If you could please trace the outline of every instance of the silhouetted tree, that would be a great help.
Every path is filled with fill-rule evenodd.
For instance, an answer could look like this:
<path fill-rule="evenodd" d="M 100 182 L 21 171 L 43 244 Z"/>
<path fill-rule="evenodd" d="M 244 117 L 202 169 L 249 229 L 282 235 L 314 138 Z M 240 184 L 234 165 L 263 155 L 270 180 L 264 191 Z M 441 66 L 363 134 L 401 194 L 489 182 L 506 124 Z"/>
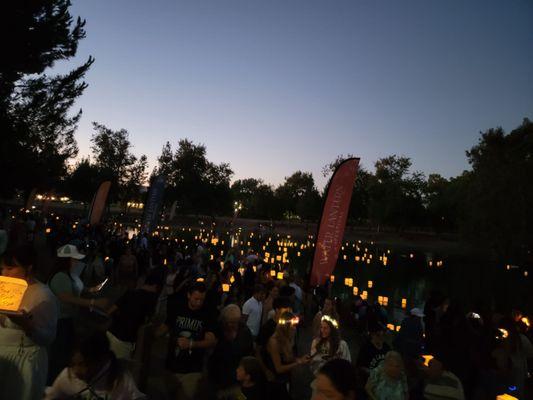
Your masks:
<path fill-rule="evenodd" d="M 228 163 L 214 164 L 207 159 L 205 145 L 195 144 L 187 139 L 181 139 L 178 143 L 178 147 L 173 154 L 169 141 L 165 144 L 158 159 L 158 164 L 152 175 L 162 174 L 166 176 L 168 187 L 166 197 L 168 204 L 177 199 L 178 212 L 183 213 L 205 214 L 212 215 L 221 214 L 230 215 L 232 207 L 232 198 L 230 188 L 230 180 L 233 173 Z"/>
<path fill-rule="evenodd" d="M 533 213 L 530 208 L 533 203 L 533 146 L 533 122 L 525 118 L 521 125 L 507 135 L 502 128 L 490 129 L 482 133 L 478 144 L 466 153 L 472 167 L 471 180 L 468 190 L 468 206 L 465 230 L 470 239 L 491 250 L 493 255 L 508 260 L 524 258 L 526 253 L 533 248 L 533 232 L 531 228 L 533 221 Z"/>
<path fill-rule="evenodd" d="M 69 111 L 75 101 L 83 92 L 87 85 L 82 80 L 93 61 L 90 57 L 86 63 L 69 73 L 52 77 L 42 74 L 46 69 L 53 66 L 56 60 L 67 60 L 75 55 L 79 40 L 85 37 L 84 22 L 79 17 L 75 24 L 69 12 L 70 2 L 65 0 L 7 1 L 0 4 L 0 56 L 0 152 L 0 169 L 11 172 L 4 177 L 0 192 L 4 196 L 11 196 L 16 189 L 28 190 L 35 186 L 44 189 L 54 187 L 67 171 L 67 161 L 78 153 L 74 133 L 82 111 L 71 115 Z"/>
<path fill-rule="evenodd" d="M 123 129 L 114 131 L 99 123 L 93 122 L 93 126 L 96 131 L 91 138 L 94 163 L 99 170 L 102 180 L 111 180 L 112 184 L 111 195 L 111 200 L 127 200 L 138 199 L 138 195 L 140 187 L 144 182 L 146 177 L 147 160 L 145 154 L 138 158 L 131 152 L 132 145 L 129 139 L 129 134 L 127 130 Z"/>

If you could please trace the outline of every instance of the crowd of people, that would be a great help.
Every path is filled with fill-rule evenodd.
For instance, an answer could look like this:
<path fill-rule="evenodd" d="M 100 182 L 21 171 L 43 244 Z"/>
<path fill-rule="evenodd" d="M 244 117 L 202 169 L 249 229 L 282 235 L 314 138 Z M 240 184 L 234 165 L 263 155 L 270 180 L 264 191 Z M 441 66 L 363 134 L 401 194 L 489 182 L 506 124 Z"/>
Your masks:
<path fill-rule="evenodd" d="M 1 274 L 25 280 L 28 285 L 18 314 L 0 313 L 0 399 L 204 399 L 235 400 L 240 399 L 391 400 L 424 399 L 429 400 L 494 399 L 505 392 L 519 399 L 527 399 L 533 349 L 528 317 L 515 310 L 507 316 L 481 307 L 475 313 L 464 309 L 439 292 L 430 293 L 426 303 L 409 311 L 396 334 L 387 329 L 389 314 L 379 303 L 355 295 L 348 300 L 334 297 L 328 283 L 321 287 L 309 288 L 304 275 L 290 269 L 280 279 L 253 249 L 232 248 L 223 256 L 210 252 L 208 243 L 190 240 L 167 240 L 157 235 L 129 235 L 115 224 L 93 228 L 65 217 L 42 220 L 6 214 L 0 232 Z"/>

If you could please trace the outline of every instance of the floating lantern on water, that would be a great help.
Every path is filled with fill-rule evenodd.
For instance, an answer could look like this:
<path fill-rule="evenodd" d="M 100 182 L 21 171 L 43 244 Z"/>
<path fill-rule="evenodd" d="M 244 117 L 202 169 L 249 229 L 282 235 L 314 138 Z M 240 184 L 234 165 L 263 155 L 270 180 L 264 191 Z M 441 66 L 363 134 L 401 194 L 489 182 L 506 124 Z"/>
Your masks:
<path fill-rule="evenodd" d="M 373 286 L 373 281 L 369 280 L 367 286 L 368 288 L 372 288 Z"/>
<path fill-rule="evenodd" d="M 515 397 L 508 394 L 500 394 L 502 395 L 497 395 L 496 400 L 519 400 L 519 399 Z"/>
<path fill-rule="evenodd" d="M 435 357 L 431 355 L 422 355 L 422 357 L 424 360 L 424 366 L 429 367 L 429 362 Z"/>

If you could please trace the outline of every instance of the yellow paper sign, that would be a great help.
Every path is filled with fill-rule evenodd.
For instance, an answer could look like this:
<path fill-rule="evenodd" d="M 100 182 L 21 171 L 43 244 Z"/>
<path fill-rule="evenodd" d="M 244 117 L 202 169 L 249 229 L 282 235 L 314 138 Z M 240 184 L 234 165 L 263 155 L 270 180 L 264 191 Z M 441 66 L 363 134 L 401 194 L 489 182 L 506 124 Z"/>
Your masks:
<path fill-rule="evenodd" d="M 23 297 L 28 285 L 26 281 L 22 279 L 15 278 L 3 276 L 0 276 L 0 311 L 9 311 L 14 312 L 18 311 Z"/>

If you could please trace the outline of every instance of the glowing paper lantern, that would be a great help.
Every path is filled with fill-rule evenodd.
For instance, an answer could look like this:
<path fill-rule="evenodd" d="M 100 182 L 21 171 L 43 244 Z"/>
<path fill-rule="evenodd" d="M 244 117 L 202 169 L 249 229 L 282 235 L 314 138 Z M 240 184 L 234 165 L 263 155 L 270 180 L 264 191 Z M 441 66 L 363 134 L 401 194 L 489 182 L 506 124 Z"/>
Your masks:
<path fill-rule="evenodd" d="M 395 329 L 395 326 L 392 324 L 387 324 L 387 328 L 392 331 L 396 330 Z"/>
<path fill-rule="evenodd" d="M 271 277 L 275 277 L 276 275 L 276 271 L 275 270 L 271 270 L 270 273 Z"/>
<path fill-rule="evenodd" d="M 299 252 L 297 252 L 297 256 L 300 257 L 301 255 L 301 253 Z"/>
<path fill-rule="evenodd" d="M 508 394 L 500 394 L 502 395 L 497 395 L 496 400 L 519 400 L 519 399 L 515 397 Z"/>
<path fill-rule="evenodd" d="M 367 291 L 363 291 L 361 295 L 361 297 L 363 300 L 367 300 L 368 296 L 368 295 Z"/>
<path fill-rule="evenodd" d="M 229 292 L 230 288 L 230 285 L 228 284 L 222 284 L 222 291 L 225 292 Z"/>
<path fill-rule="evenodd" d="M 383 306 L 388 306 L 388 297 L 385 297 L 384 295 L 383 300 Z"/>
<path fill-rule="evenodd" d="M 374 287 L 373 286 L 373 281 L 369 280 L 368 283 L 367 287 L 370 288 Z"/>
<path fill-rule="evenodd" d="M 424 358 L 424 362 L 423 364 L 427 367 L 429 367 L 429 362 L 435 357 L 431 355 L 422 355 L 423 360 Z"/>
<path fill-rule="evenodd" d="M 202 277 L 198 278 L 197 277 L 196 282 L 204 282 L 204 278 L 200 278 Z"/>
<path fill-rule="evenodd" d="M 530 322 L 528 318 L 529 317 L 522 317 L 521 320 L 521 322 L 525 324 L 529 329 L 530 326 Z"/>
<path fill-rule="evenodd" d="M 396 328 L 396 332 L 399 332 L 401 330 L 401 326 L 399 325 L 397 325 Z"/>
<path fill-rule="evenodd" d="M 383 301 L 383 297 L 382 296 L 378 296 L 378 304 L 381 305 L 382 305 Z"/>
<path fill-rule="evenodd" d="M 276 257 L 276 261 L 282 261 L 282 256 L 278 255 Z"/>
<path fill-rule="evenodd" d="M 282 272 L 278 272 L 277 274 L 277 278 L 278 280 L 282 280 L 284 277 L 284 273 Z"/>
<path fill-rule="evenodd" d="M 235 281 L 235 279 L 233 275 L 232 274 L 230 278 L 230 282 L 232 285 Z"/>
<path fill-rule="evenodd" d="M 51 232 L 51 228 L 46 228 L 45 232 L 46 234 L 50 234 Z"/>
<path fill-rule="evenodd" d="M 355 256 L 355 261 L 358 262 L 360 261 L 360 256 Z"/>
<path fill-rule="evenodd" d="M 0 276 L 0 311 L 5 311 L 13 313 L 17 313 L 19 310 L 20 304 L 28 285 L 26 281 L 22 279 L 15 278 L 3 276 Z"/>
<path fill-rule="evenodd" d="M 336 276 L 332 275 L 330 277 L 330 281 L 332 284 L 335 280 L 335 277 Z"/>
<path fill-rule="evenodd" d="M 351 287 L 353 286 L 353 279 L 351 278 L 345 278 L 344 282 L 346 286 Z"/>
<path fill-rule="evenodd" d="M 353 295 L 358 295 L 359 290 L 358 287 L 353 287 Z"/>
<path fill-rule="evenodd" d="M 404 297 L 401 301 L 401 307 L 402 309 L 406 309 L 407 303 L 407 301 Z"/>

